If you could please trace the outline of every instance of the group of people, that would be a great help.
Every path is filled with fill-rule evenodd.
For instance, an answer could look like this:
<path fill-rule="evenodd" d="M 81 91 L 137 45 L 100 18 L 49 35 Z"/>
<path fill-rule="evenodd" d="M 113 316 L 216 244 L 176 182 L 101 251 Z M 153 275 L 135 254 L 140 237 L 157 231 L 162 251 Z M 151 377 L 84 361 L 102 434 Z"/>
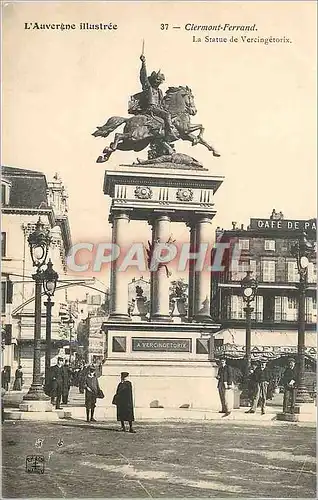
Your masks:
<path fill-rule="evenodd" d="M 268 398 L 268 392 L 270 381 L 270 373 L 267 367 L 266 361 L 261 360 L 258 365 L 254 363 L 250 368 L 248 376 L 248 396 L 252 406 L 245 413 L 255 413 L 259 404 L 261 408 L 261 414 L 265 415 L 266 402 Z M 285 370 L 279 384 L 284 389 L 283 410 L 284 413 L 294 413 L 295 409 L 296 392 L 297 384 L 297 377 L 295 360 L 291 358 L 288 361 L 288 366 Z M 219 395 L 222 409 L 220 411 L 224 416 L 228 416 L 231 412 L 226 392 L 227 390 L 232 388 L 233 380 L 233 374 L 232 369 L 227 363 L 225 358 L 221 359 L 217 375 Z"/>
<path fill-rule="evenodd" d="M 67 405 L 71 381 L 72 370 L 70 368 L 68 360 L 64 361 L 62 357 L 58 357 L 56 366 L 51 367 L 49 380 L 45 388 L 46 393 L 51 397 L 51 403 L 58 409 L 62 409 L 61 402 Z M 79 370 L 78 378 L 78 385 L 80 393 L 85 393 L 86 422 L 96 422 L 94 415 L 97 398 L 104 398 L 104 394 L 100 387 L 95 364 L 87 364 Z M 117 387 L 116 393 L 113 398 L 112 402 L 117 408 L 117 419 L 121 424 L 121 431 L 126 432 L 125 422 L 128 422 L 130 433 L 136 433 L 133 428 L 134 412 L 132 385 L 128 378 L 129 372 L 122 372 L 120 382 Z"/>

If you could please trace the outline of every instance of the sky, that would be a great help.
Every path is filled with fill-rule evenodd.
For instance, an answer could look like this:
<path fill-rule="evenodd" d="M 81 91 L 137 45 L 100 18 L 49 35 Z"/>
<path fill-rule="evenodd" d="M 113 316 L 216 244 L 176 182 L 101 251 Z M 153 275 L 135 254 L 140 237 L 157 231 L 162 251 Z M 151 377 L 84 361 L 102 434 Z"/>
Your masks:
<path fill-rule="evenodd" d="M 136 160 L 137 153 L 116 152 L 107 163 L 97 164 L 96 159 L 110 140 L 92 137 L 91 133 L 113 115 L 128 117 L 127 104 L 130 95 L 140 91 L 139 75 L 141 46 L 144 38 L 148 72 L 160 68 L 166 78 L 164 92 L 168 86 L 187 85 L 192 89 L 198 113 L 190 122 L 204 124 L 206 141 L 213 144 L 222 156 L 216 159 L 201 145 L 191 147 L 190 143 L 176 143 L 176 150 L 193 156 L 215 175 L 223 175 L 225 179 L 215 198 L 217 212 L 213 230 L 218 226 L 230 229 L 232 221 L 248 224 L 250 217 L 268 217 L 274 207 L 290 219 L 307 219 L 316 216 L 316 2 L 241 2 L 7 2 L 3 8 L 3 34 L 2 65 L 3 69 L 2 164 L 45 172 L 49 180 L 58 171 L 69 192 L 69 215 L 73 242 L 86 241 L 110 241 L 110 227 L 108 222 L 109 200 L 102 192 L 105 168 L 112 170 L 119 163 L 130 163 Z M 258 31 L 253 33 L 239 32 L 234 36 L 287 37 L 292 43 L 229 43 L 193 42 L 193 36 L 204 38 L 207 32 L 185 31 L 185 23 L 206 24 L 256 25 Z M 77 29 L 70 31 L 25 29 L 25 23 L 75 23 Z M 79 30 L 79 22 L 117 24 L 117 31 Z M 230 37 L 232 33 L 210 31 L 209 37 Z M 169 25 L 168 30 L 160 30 L 161 22 Z M 147 154 L 144 150 L 137 157 L 146 159 Z"/>

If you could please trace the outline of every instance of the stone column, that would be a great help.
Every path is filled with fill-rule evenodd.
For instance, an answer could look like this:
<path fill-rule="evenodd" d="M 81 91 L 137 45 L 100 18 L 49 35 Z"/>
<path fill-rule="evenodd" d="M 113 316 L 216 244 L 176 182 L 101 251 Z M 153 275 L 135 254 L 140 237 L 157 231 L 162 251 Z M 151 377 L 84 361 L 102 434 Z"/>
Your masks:
<path fill-rule="evenodd" d="M 204 216 L 197 219 L 195 226 L 195 232 L 196 252 L 200 252 L 200 245 L 205 244 L 209 245 L 203 269 L 203 271 L 195 271 L 194 276 L 195 276 L 194 283 L 194 308 L 193 313 L 195 321 L 200 322 L 207 322 L 212 321 L 210 314 L 211 279 L 211 271 L 206 270 L 210 261 L 209 254 L 211 250 L 210 246 L 211 238 L 211 227 L 212 219 L 206 216 Z"/>
<path fill-rule="evenodd" d="M 171 321 L 169 307 L 170 281 L 167 275 L 166 267 L 160 266 L 157 270 L 151 272 L 151 320 L 156 321 Z M 153 248 L 156 243 L 167 243 L 170 235 L 170 217 L 163 215 L 159 215 L 151 221 L 152 227 L 152 242 Z"/>
<path fill-rule="evenodd" d="M 194 290 L 195 274 L 194 269 L 195 265 L 195 261 L 191 259 L 189 262 L 189 266 L 188 289 L 188 318 L 190 322 L 193 318 L 194 310 Z M 191 222 L 186 223 L 190 230 L 190 253 L 194 253 L 196 248 L 195 237 L 195 224 L 192 220 Z"/>
<path fill-rule="evenodd" d="M 110 320 L 123 321 L 132 321 L 128 314 L 128 283 L 124 272 L 119 272 L 118 269 L 121 259 L 120 258 L 111 262 L 110 299 Z M 121 254 L 122 255 L 126 247 L 126 236 L 129 230 L 128 225 L 130 221 L 128 213 L 123 212 L 112 214 L 112 243 L 119 246 Z"/>

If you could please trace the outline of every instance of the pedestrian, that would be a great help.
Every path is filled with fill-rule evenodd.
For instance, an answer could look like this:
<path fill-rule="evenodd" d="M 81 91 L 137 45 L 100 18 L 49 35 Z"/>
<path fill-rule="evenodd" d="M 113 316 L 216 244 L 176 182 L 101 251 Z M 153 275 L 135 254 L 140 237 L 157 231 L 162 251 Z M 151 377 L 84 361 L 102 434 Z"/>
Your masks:
<path fill-rule="evenodd" d="M 4 390 L 7 391 L 9 390 L 10 378 L 10 367 L 8 366 L 4 366 L 1 373 L 1 385 Z"/>
<path fill-rule="evenodd" d="M 281 382 L 284 388 L 283 409 L 283 413 L 294 413 L 295 409 L 296 391 L 296 379 L 297 377 L 295 365 L 295 361 L 292 357 L 288 361 L 288 366 L 285 370 L 282 377 Z"/>
<path fill-rule="evenodd" d="M 261 361 L 260 366 L 255 369 L 253 377 L 255 385 L 255 394 L 253 399 L 251 408 L 245 413 L 255 413 L 258 405 L 259 401 L 261 402 L 261 414 L 264 415 L 265 411 L 267 395 L 269 380 L 269 375 L 268 371 L 266 367 L 266 361 Z"/>
<path fill-rule="evenodd" d="M 231 411 L 230 411 L 226 395 L 226 391 L 232 388 L 233 376 L 231 367 L 228 366 L 225 358 L 221 358 L 220 364 L 217 375 L 216 377 L 218 381 L 218 385 L 217 385 L 222 408 L 219 412 L 224 414 L 223 417 L 230 415 Z"/>
<path fill-rule="evenodd" d="M 5 394 L 6 394 L 6 390 L 2 387 L 1 388 L 1 421 L 3 424 L 5 419 L 4 408 L 4 403 L 3 399 Z"/>
<path fill-rule="evenodd" d="M 255 396 L 256 392 L 256 387 L 254 373 L 257 367 L 257 365 L 254 361 L 254 363 L 252 363 L 249 369 L 248 376 L 248 382 L 247 380 L 248 388 L 248 398 L 250 403 L 252 404 L 252 402 Z"/>
<path fill-rule="evenodd" d="M 102 392 L 100 388 L 96 375 L 95 366 L 90 366 L 84 382 L 83 386 L 85 390 L 85 396 L 86 418 L 86 422 L 97 422 L 94 418 L 94 413 L 96 405 L 96 401 L 97 397 L 105 397 L 100 393 Z"/>
<path fill-rule="evenodd" d="M 51 368 L 50 373 L 50 388 L 51 404 L 54 404 L 54 400 L 56 399 L 55 404 L 56 409 L 62 409 L 60 405 L 63 392 L 64 382 L 64 377 L 63 358 L 58 356 L 57 360 L 57 364 Z"/>
<path fill-rule="evenodd" d="M 125 423 L 127 420 L 129 424 L 129 432 L 133 433 L 137 432 L 133 429 L 132 423 L 134 420 L 134 409 L 133 404 L 132 383 L 126 378 L 129 376 L 129 372 L 121 372 L 121 380 L 117 387 L 116 393 L 114 396 L 112 403 L 117 406 L 117 421 L 121 421 L 121 431 L 126 432 Z"/>
<path fill-rule="evenodd" d="M 22 390 L 23 380 L 23 376 L 22 367 L 20 364 L 15 372 L 15 378 L 13 386 L 13 390 L 17 391 L 21 391 Z"/>
<path fill-rule="evenodd" d="M 66 405 L 68 402 L 69 392 L 71 384 L 71 371 L 70 367 L 69 362 L 66 358 L 63 367 L 63 386 L 62 399 L 62 403 Z"/>
<path fill-rule="evenodd" d="M 89 371 L 89 365 L 88 363 L 84 363 L 79 373 L 79 391 L 80 393 L 84 393 L 84 389 L 85 381 L 87 375 Z"/>

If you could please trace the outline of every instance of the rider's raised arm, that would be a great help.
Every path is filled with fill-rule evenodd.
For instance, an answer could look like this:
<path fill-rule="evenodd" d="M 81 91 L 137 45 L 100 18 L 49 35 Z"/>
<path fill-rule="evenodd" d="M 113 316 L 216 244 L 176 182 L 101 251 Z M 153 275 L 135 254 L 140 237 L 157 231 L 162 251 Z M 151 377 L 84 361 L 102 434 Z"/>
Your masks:
<path fill-rule="evenodd" d="M 146 67 L 145 58 L 146 57 L 142 56 L 140 58 L 142 62 L 141 68 L 140 71 L 140 80 L 142 87 L 143 90 L 147 90 L 150 88 L 150 84 L 147 75 L 147 71 Z"/>

